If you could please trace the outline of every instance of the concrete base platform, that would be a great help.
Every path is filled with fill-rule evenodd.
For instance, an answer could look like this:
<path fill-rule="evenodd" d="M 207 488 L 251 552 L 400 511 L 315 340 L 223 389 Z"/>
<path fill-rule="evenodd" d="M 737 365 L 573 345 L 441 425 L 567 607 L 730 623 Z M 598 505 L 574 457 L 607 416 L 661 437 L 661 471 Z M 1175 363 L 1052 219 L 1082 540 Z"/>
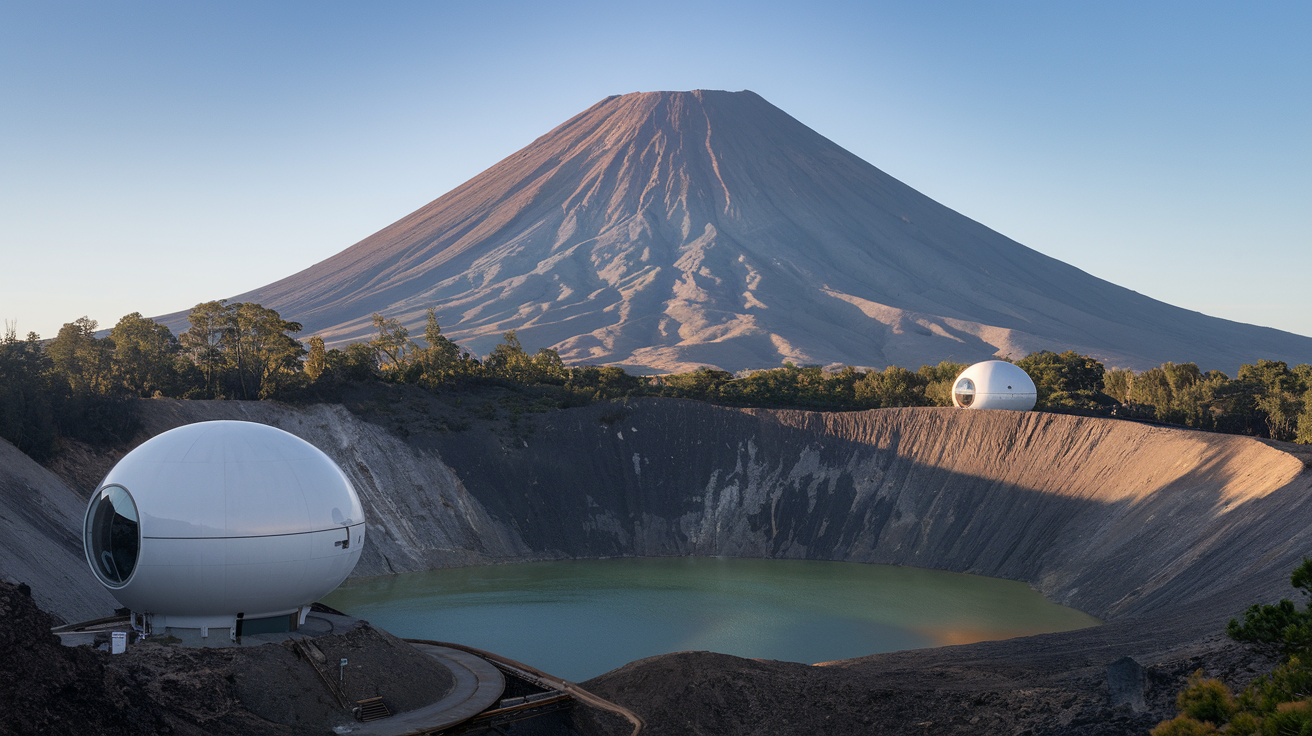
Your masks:
<path fill-rule="evenodd" d="M 295 631 L 245 635 L 234 640 L 230 637 L 228 629 L 211 629 L 209 637 L 201 637 L 199 629 L 168 629 L 163 633 L 153 634 L 143 640 L 185 647 L 205 647 L 209 648 L 246 647 L 348 632 L 358 624 L 360 620 L 347 616 L 318 612 L 307 614 L 306 622 Z M 52 630 L 66 646 L 90 645 L 95 648 L 109 650 L 112 631 L 128 632 L 131 643 L 135 636 L 127 616 L 91 622 L 58 627 Z"/>

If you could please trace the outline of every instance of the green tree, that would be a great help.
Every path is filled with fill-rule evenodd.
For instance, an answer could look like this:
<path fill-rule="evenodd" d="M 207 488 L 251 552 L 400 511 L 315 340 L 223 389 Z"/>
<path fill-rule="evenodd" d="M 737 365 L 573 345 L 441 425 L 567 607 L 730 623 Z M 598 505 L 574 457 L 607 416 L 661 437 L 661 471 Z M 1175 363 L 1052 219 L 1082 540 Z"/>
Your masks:
<path fill-rule="evenodd" d="M 1298 385 L 1298 378 L 1284 361 L 1276 361 L 1261 359 L 1252 364 L 1241 365 L 1238 375 L 1239 380 L 1251 380 L 1261 386 L 1265 391 L 1272 392 L 1283 391 L 1290 387 Z"/>
<path fill-rule="evenodd" d="M 855 385 L 864 377 L 864 373 L 851 366 L 844 366 L 836 372 L 827 374 L 826 392 L 831 401 L 837 408 L 852 409 L 856 408 L 855 395 Z"/>
<path fill-rule="evenodd" d="M 1302 393 L 1303 383 L 1299 375 L 1289 369 L 1285 362 L 1262 359 L 1251 365 L 1241 365 L 1237 379 L 1253 386 L 1255 408 L 1261 413 L 1265 422 L 1268 436 L 1274 439 L 1287 440 L 1295 439 L 1297 435 L 1299 416 L 1303 408 Z"/>
<path fill-rule="evenodd" d="M 503 334 L 502 342 L 495 346 L 484 362 L 484 367 L 490 376 L 519 382 L 523 382 L 532 372 L 532 359 L 524 350 L 514 330 L 510 330 Z"/>
<path fill-rule="evenodd" d="M 34 459 L 43 460 L 53 452 L 57 433 L 48 381 L 52 364 L 43 349 L 38 334 L 29 333 L 24 341 L 19 339 L 12 324 L 6 323 L 4 335 L 0 342 L 0 436 Z"/>
<path fill-rule="evenodd" d="M 278 312 L 253 303 L 237 303 L 229 313 L 230 328 L 224 333 L 229 361 L 236 378 L 237 391 L 243 399 L 267 398 L 277 393 L 300 370 L 305 348 L 290 334 L 301 331 L 302 324 L 282 319 Z"/>
<path fill-rule="evenodd" d="M 137 311 L 121 318 L 111 332 L 113 347 L 112 363 L 115 377 L 119 385 L 128 393 L 141 397 L 150 397 L 156 393 L 169 394 L 174 392 L 178 380 L 176 362 L 179 349 L 178 341 L 166 326 L 144 317 Z"/>
<path fill-rule="evenodd" d="M 1295 603 L 1286 598 L 1275 604 L 1254 604 L 1245 611 L 1243 621 L 1231 619 L 1226 628 L 1227 635 L 1236 640 L 1254 642 L 1279 644 L 1287 654 L 1312 655 L 1312 602 L 1305 604 L 1303 610 L 1299 610 Z M 1312 595 L 1312 559 L 1304 557 L 1301 565 L 1291 573 L 1290 584 L 1304 596 Z"/>
<path fill-rule="evenodd" d="M 1200 372 L 1195 364 L 1188 363 L 1177 366 L 1169 362 L 1162 365 L 1172 385 L 1172 400 L 1169 412 L 1159 412 L 1159 417 L 1165 420 L 1205 429 L 1215 429 L 1217 394 L 1230 380 L 1220 371 Z"/>
<path fill-rule="evenodd" d="M 680 374 L 670 374 L 660 377 L 654 381 L 658 395 L 701 400 L 714 400 L 719 397 L 721 387 L 733 380 L 733 374 L 704 366 L 694 371 Z"/>
<path fill-rule="evenodd" d="M 409 330 L 398 319 L 389 319 L 375 312 L 372 316 L 373 323 L 378 330 L 378 336 L 369 343 L 376 352 L 380 366 L 384 373 L 403 380 L 405 374 L 411 363 L 411 354 L 417 347 L 409 337 Z"/>
<path fill-rule="evenodd" d="M 555 350 L 548 348 L 539 349 L 537 353 L 531 356 L 523 348 L 514 330 L 503 334 L 503 341 L 494 347 L 483 363 L 484 370 L 488 376 L 527 385 L 543 383 L 565 383 L 567 375 L 563 362 Z"/>
<path fill-rule="evenodd" d="M 1296 442 L 1307 444 L 1312 444 L 1312 388 L 1304 392 L 1302 403 L 1303 407 L 1298 419 Z"/>
<path fill-rule="evenodd" d="M 1216 399 L 1217 388 L 1227 381 L 1223 374 L 1211 373 L 1204 375 L 1194 363 L 1178 364 L 1167 362 L 1130 379 L 1126 403 L 1152 408 L 1152 416 L 1160 421 L 1211 429 L 1214 423 L 1211 409 Z"/>
<path fill-rule="evenodd" d="M 427 310 L 424 338 L 426 345 L 419 350 L 419 361 L 422 367 L 421 382 L 425 385 L 431 387 L 450 383 L 469 376 L 474 372 L 475 365 L 470 354 L 444 335 L 438 322 L 435 309 L 431 308 Z"/>
<path fill-rule="evenodd" d="M 1150 369 L 1133 377 L 1127 395 L 1128 403 L 1139 404 L 1156 408 L 1161 412 L 1168 412 L 1174 401 L 1174 395 L 1170 378 L 1167 372 L 1169 364 L 1160 367 Z"/>
<path fill-rule="evenodd" d="M 1044 350 L 1033 353 L 1015 363 L 1026 371 L 1034 382 L 1038 393 L 1037 402 L 1038 407 L 1057 406 L 1086 407 L 1096 406 L 1104 385 L 1105 367 L 1095 359 L 1069 350 L 1059 354 Z"/>
<path fill-rule="evenodd" d="M 1231 379 L 1218 372 L 1209 372 L 1209 382 L 1212 386 L 1211 411 L 1215 418 L 1214 425 L 1215 430 L 1236 434 L 1261 435 L 1267 431 L 1265 416 L 1257 404 L 1262 392 L 1261 384 L 1250 380 Z"/>
<path fill-rule="evenodd" d="M 53 440 L 48 426 L 53 423 L 54 435 L 102 446 L 124 442 L 140 428 L 135 407 L 124 402 L 113 380 L 112 359 L 114 345 L 111 338 L 95 338 L 96 322 L 85 317 L 61 327 L 60 335 L 45 348 L 44 355 L 38 356 L 39 345 L 35 335 L 29 335 L 28 345 L 20 345 L 12 333 L 6 337 L 8 362 L 18 370 L 16 392 L 12 388 L 4 393 L 14 397 L 19 407 L 17 414 L 21 419 L 20 432 L 25 435 L 34 430 L 35 440 L 23 436 L 18 443 L 35 457 L 42 457 L 53 451 Z M 38 366 L 48 367 L 42 381 L 23 374 Z"/>
<path fill-rule="evenodd" d="M 935 366 L 922 365 L 918 373 L 928 381 L 923 391 L 928 405 L 949 407 L 953 406 L 952 391 L 956 379 L 969 365 L 944 360 Z"/>
<path fill-rule="evenodd" d="M 246 399 L 267 398 L 291 383 L 300 368 L 305 349 L 291 334 L 302 330 L 300 323 L 284 320 L 278 312 L 254 303 L 228 303 L 224 300 L 198 304 L 188 316 L 192 326 L 179 338 L 182 350 L 190 357 L 203 378 L 203 395 L 212 398 L 232 397 Z"/>
<path fill-rule="evenodd" d="M 1104 392 L 1120 403 L 1124 404 L 1129 403 L 1129 397 L 1134 375 L 1133 371 L 1126 369 L 1115 369 L 1104 372 Z"/>
<path fill-rule="evenodd" d="M 858 403 L 873 408 L 886 408 L 923 406 L 927 404 L 924 391 L 929 382 L 925 376 L 910 371 L 899 366 L 888 366 L 882 372 L 870 371 L 854 386 L 855 398 Z"/>
<path fill-rule="evenodd" d="M 65 323 L 46 349 L 51 361 L 53 372 L 66 381 L 73 394 L 106 394 L 112 391 L 112 363 L 113 343 L 111 339 L 94 337 L 99 323 L 84 316 L 70 323 Z"/>
<path fill-rule="evenodd" d="M 758 406 L 798 406 L 804 382 L 808 380 L 803 374 L 811 373 L 810 381 L 814 382 L 819 377 L 814 374 L 818 367 L 800 368 L 789 361 L 779 368 L 754 371 L 742 377 L 723 380 L 721 374 L 708 370 L 694 373 L 689 381 L 682 381 L 676 376 L 665 377 L 668 386 L 683 386 L 683 390 L 690 390 L 695 392 L 687 398 L 701 398 L 735 405 Z M 704 397 L 696 394 L 700 389 L 706 392 Z"/>
<path fill-rule="evenodd" d="M 629 374 L 619 367 L 613 366 L 600 367 L 594 366 L 583 366 L 568 368 L 568 379 L 565 385 L 566 389 L 582 395 L 585 401 L 612 400 L 641 394 L 644 385 L 642 380 Z"/>
<path fill-rule="evenodd" d="M 324 340 L 318 336 L 313 336 L 308 340 L 309 348 L 303 370 L 311 381 L 316 381 L 323 373 L 327 366 L 327 360 Z"/>
<path fill-rule="evenodd" d="M 367 381 L 380 379 L 377 352 L 366 343 L 350 343 L 343 349 L 334 348 L 325 353 L 325 369 L 319 380 L 344 381 Z"/>
<path fill-rule="evenodd" d="M 550 348 L 540 348 L 531 359 L 531 375 L 533 383 L 540 383 L 563 384 L 567 378 L 567 370 L 557 351 Z"/>
<path fill-rule="evenodd" d="M 223 381 L 228 361 L 225 348 L 230 341 L 227 333 L 233 329 L 233 313 L 235 307 L 227 304 L 225 299 L 198 304 L 191 311 L 188 318 L 191 326 L 179 338 L 181 349 L 187 354 L 198 369 L 203 380 L 203 395 L 208 398 L 223 398 Z"/>

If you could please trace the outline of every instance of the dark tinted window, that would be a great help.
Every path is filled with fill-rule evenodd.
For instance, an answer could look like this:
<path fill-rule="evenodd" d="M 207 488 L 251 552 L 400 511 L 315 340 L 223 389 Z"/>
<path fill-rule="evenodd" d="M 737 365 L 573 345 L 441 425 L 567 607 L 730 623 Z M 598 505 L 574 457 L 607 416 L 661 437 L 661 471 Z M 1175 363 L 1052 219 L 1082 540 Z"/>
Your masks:
<path fill-rule="evenodd" d="M 968 378 L 963 378 L 959 380 L 954 389 L 954 395 L 956 400 L 960 406 L 966 407 L 970 406 L 975 397 L 975 384 Z"/>
<path fill-rule="evenodd" d="M 122 585 L 130 577 L 138 558 L 140 540 L 137 508 L 129 493 L 120 486 L 108 486 L 100 490 L 89 508 L 85 524 L 85 536 L 84 543 L 93 568 L 102 581 L 113 586 Z"/>

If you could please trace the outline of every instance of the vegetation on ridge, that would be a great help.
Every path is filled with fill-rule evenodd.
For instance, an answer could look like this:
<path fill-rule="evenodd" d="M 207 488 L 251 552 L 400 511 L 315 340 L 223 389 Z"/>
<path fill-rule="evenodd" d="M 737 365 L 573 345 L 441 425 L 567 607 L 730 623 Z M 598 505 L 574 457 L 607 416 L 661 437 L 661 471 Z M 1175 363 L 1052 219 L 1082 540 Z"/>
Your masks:
<path fill-rule="evenodd" d="M 842 411 L 915 406 L 951 406 L 951 383 L 967 365 L 946 361 L 914 370 L 892 365 L 879 372 L 792 365 L 735 374 L 709 368 L 661 376 L 634 376 L 616 366 L 565 366 L 554 349 L 527 352 L 512 330 L 482 359 L 445 337 L 431 309 L 421 341 L 397 320 L 374 314 L 375 339 L 328 350 L 322 338 L 296 339 L 303 326 L 257 304 L 216 301 L 196 305 L 189 317 L 191 327 L 180 335 L 136 312 L 123 317 L 105 337 L 96 337 L 97 323 L 84 317 L 64 325 L 54 339 L 44 343 L 34 332 L 21 340 L 10 325 L 0 341 L 0 435 L 37 460 L 54 454 L 60 436 L 102 445 L 127 440 L 139 427 L 128 398 L 335 400 L 346 386 L 372 382 L 408 384 L 439 392 L 495 387 L 531 395 L 534 408 L 557 408 L 642 396 L 686 398 L 733 406 Z M 1234 380 L 1219 371 L 1201 372 L 1196 365 L 1167 363 L 1147 371 L 1110 370 L 1086 355 L 1040 351 L 1015 362 L 1036 381 L 1039 410 L 1150 420 L 1216 431 L 1312 443 L 1312 366 L 1262 360 L 1241 367 Z"/>
<path fill-rule="evenodd" d="M 1201 670 L 1191 676 L 1186 687 L 1177 697 L 1178 717 L 1161 723 L 1151 731 L 1152 736 L 1188 736 L 1218 734 L 1278 736 L 1312 734 L 1312 600 L 1300 610 L 1291 600 L 1283 599 L 1274 605 L 1255 604 L 1246 611 L 1242 622 L 1232 618 L 1226 629 L 1228 635 L 1236 640 L 1277 647 L 1283 651 L 1283 661 L 1273 671 L 1258 678 L 1236 696 L 1219 679 L 1203 678 Z M 1312 561 L 1305 557 L 1291 575 L 1291 584 L 1305 596 L 1312 594 Z"/>

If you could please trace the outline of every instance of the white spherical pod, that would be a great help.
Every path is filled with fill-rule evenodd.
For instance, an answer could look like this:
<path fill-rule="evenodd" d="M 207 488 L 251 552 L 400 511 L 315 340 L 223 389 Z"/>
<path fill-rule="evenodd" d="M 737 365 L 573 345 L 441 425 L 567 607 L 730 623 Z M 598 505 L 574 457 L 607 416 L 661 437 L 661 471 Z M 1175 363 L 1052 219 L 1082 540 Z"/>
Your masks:
<path fill-rule="evenodd" d="M 320 450 L 292 434 L 266 425 L 236 421 L 212 421 L 183 426 L 155 436 L 126 455 L 107 475 L 89 502 L 84 528 L 84 545 L 90 566 L 102 584 L 150 628 L 240 629 L 238 621 L 267 620 L 298 613 L 301 623 L 311 603 L 336 588 L 349 574 L 360 557 L 365 531 L 364 514 L 353 486 L 335 463 Z"/>
<path fill-rule="evenodd" d="M 1011 363 L 995 360 L 978 363 L 967 368 L 957 377 L 953 385 L 953 404 L 961 408 L 1027 411 L 1034 408 L 1037 398 L 1037 390 L 1030 376 L 1021 368 Z"/>

